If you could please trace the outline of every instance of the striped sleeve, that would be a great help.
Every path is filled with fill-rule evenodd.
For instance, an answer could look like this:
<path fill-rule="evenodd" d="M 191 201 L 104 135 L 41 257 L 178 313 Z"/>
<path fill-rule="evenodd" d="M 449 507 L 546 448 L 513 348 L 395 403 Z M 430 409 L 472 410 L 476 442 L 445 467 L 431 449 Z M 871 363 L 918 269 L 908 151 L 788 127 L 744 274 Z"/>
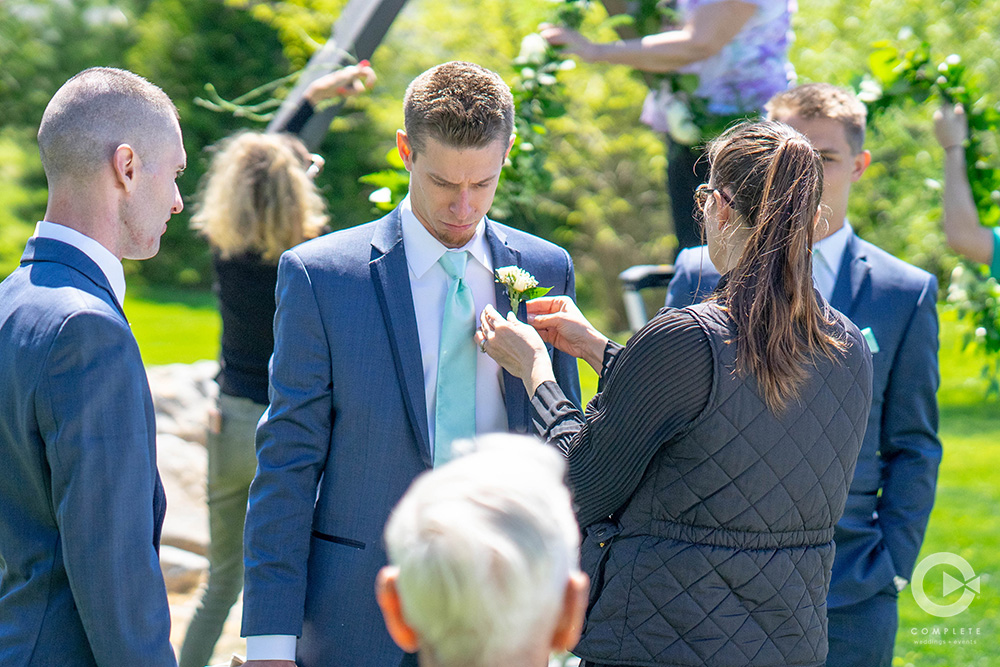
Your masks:
<path fill-rule="evenodd" d="M 684 310 L 663 309 L 621 349 L 606 349 L 601 389 L 582 414 L 564 396 L 556 383 L 547 381 L 537 389 L 532 401 L 536 429 L 549 443 L 559 449 L 568 459 L 570 485 L 574 495 L 580 525 L 584 527 L 605 518 L 623 506 L 637 487 L 649 462 L 659 448 L 696 419 L 706 407 L 712 388 L 714 364 L 708 336 L 692 315 Z"/>

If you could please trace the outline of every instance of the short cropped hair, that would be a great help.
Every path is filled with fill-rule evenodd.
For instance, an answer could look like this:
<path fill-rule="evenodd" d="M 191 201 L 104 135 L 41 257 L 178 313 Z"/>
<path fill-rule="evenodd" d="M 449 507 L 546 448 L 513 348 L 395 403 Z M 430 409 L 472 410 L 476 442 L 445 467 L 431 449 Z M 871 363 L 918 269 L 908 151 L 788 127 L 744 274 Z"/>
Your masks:
<path fill-rule="evenodd" d="M 291 135 L 242 132 L 224 140 L 218 146 L 199 193 L 196 212 L 191 221 L 193 228 L 200 230 L 222 257 L 227 258 L 247 252 L 259 254 L 264 261 L 276 263 L 282 252 L 302 241 L 319 235 L 327 223 L 324 201 L 307 172 L 310 165 L 310 155 L 300 140 Z"/>
<path fill-rule="evenodd" d="M 475 440 L 476 451 L 419 476 L 394 510 L 384 532 L 390 562 L 399 568 L 397 587 L 404 618 L 420 637 L 420 651 L 441 667 L 483 667 L 487 665 L 524 664 L 518 657 L 550 641 L 561 611 L 569 576 L 579 570 L 579 532 L 564 479 L 565 460 L 554 450 L 529 437 L 497 434 Z"/>
<path fill-rule="evenodd" d="M 509 87 L 498 74 L 469 62 L 453 61 L 431 68 L 420 75 L 408 86 L 404 99 L 404 127 L 415 154 L 424 149 L 428 136 L 452 148 L 482 148 L 495 141 L 508 142 L 514 131 L 514 101 Z"/>
<path fill-rule="evenodd" d="M 38 142 L 43 167 L 50 183 L 65 177 L 84 178 L 91 177 L 110 162 L 118 145 L 126 143 L 132 146 L 142 160 L 152 161 L 179 117 L 176 107 L 160 88 L 134 73 L 114 68 L 94 67 L 83 71 L 71 78 L 55 93 L 44 111 L 38 133 Z"/>
<path fill-rule="evenodd" d="M 843 125 L 849 146 L 855 155 L 862 152 L 864 145 L 867 116 L 867 107 L 852 91 L 826 83 L 811 83 L 800 85 L 779 93 L 772 97 L 766 105 L 767 117 L 774 119 L 774 114 L 780 110 L 786 110 L 807 119 L 824 118 L 834 119 Z"/>

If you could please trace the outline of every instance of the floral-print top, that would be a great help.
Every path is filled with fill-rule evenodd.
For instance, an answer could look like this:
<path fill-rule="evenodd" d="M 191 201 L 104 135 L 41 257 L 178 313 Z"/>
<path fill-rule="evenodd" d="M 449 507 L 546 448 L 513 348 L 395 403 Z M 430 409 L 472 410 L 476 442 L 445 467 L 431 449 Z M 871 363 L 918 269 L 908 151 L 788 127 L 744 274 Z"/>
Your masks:
<path fill-rule="evenodd" d="M 699 83 L 695 96 L 707 99 L 709 112 L 719 115 L 735 115 L 744 112 L 759 112 L 773 95 L 785 89 L 794 81 L 795 72 L 788 60 L 788 51 L 792 36 L 790 27 L 791 15 L 796 9 L 796 0 L 741 0 L 756 5 L 758 9 L 739 33 L 714 56 L 691 64 L 679 70 L 681 74 L 691 73 L 699 76 Z M 672 102 L 668 83 L 664 83 L 665 90 L 651 92 L 644 106 L 642 120 L 657 131 L 670 131 L 672 123 L 668 110 Z M 677 0 L 677 7 L 682 22 L 686 22 L 696 8 L 723 0 Z"/>

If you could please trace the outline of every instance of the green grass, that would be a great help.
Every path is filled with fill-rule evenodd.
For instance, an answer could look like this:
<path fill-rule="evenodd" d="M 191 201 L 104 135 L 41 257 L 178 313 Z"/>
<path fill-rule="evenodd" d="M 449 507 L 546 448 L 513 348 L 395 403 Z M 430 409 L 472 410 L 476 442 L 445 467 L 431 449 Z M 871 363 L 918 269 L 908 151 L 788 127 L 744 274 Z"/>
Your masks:
<path fill-rule="evenodd" d="M 189 363 L 200 360 L 218 358 L 221 323 L 215 296 L 211 292 L 166 288 L 143 287 L 127 290 L 124 307 L 146 365 L 159 365 L 178 362 Z"/>
<path fill-rule="evenodd" d="M 900 624 L 893 667 L 946 667 L 996 664 L 996 648 L 1000 639 L 1000 597 L 996 586 L 1000 579 L 1000 488 L 996 483 L 1000 462 L 1000 402 L 982 397 L 984 384 L 979 378 L 982 358 L 959 349 L 960 328 L 951 312 L 942 313 L 941 369 L 942 385 L 939 395 L 941 414 L 940 434 L 945 451 L 940 471 L 936 502 L 920 557 L 942 551 L 958 554 L 967 560 L 981 578 L 981 593 L 964 612 L 947 619 L 936 618 L 920 609 L 908 587 L 900 596 Z M 932 600 L 946 604 L 958 599 L 959 593 L 941 598 L 943 568 L 935 568 L 928 575 L 925 589 Z M 951 634 L 964 628 L 967 634 Z M 931 634 L 947 629 L 949 634 Z"/>

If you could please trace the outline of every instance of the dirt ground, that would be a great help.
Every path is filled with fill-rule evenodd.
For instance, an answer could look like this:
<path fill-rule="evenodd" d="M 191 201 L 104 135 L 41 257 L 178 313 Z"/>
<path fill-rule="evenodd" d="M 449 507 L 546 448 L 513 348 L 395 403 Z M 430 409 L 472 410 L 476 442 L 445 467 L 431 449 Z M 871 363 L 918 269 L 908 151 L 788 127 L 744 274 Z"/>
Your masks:
<path fill-rule="evenodd" d="M 240 637 L 241 614 L 243 601 L 241 595 L 230 614 L 224 627 L 223 633 L 216 646 L 211 665 L 223 665 L 228 667 L 231 657 L 234 652 L 245 656 L 245 640 Z M 170 606 L 172 622 L 171 633 L 171 642 L 175 649 L 175 653 L 179 653 L 188 625 L 193 615 L 200 597 L 200 588 L 196 588 L 192 592 L 185 594 L 168 594 L 168 601 Z"/>

